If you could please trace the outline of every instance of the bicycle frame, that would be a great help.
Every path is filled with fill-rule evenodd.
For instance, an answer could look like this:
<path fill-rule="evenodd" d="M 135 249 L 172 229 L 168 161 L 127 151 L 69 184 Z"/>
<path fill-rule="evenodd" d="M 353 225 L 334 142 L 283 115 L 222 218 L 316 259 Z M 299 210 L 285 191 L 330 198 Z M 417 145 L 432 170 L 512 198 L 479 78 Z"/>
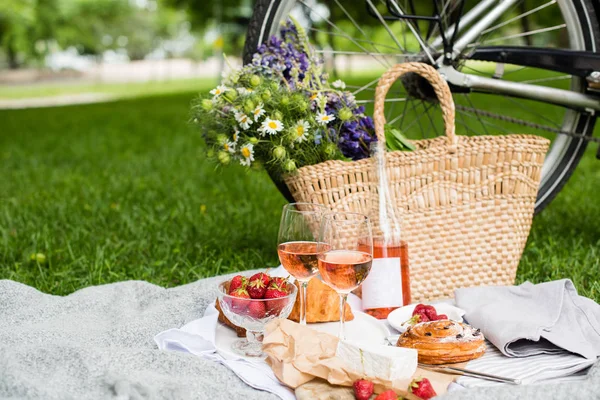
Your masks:
<path fill-rule="evenodd" d="M 373 15 L 376 11 L 378 18 L 393 20 L 404 19 L 417 39 L 426 56 L 452 86 L 478 92 L 500 94 L 527 99 L 544 101 L 594 114 L 600 110 L 600 97 L 592 93 L 578 93 L 562 89 L 490 78 L 460 72 L 454 68 L 453 61 L 460 57 L 468 59 L 506 63 L 561 72 L 584 78 L 593 83 L 600 83 L 600 54 L 590 52 L 559 49 L 537 49 L 529 47 L 498 46 L 490 47 L 480 47 L 465 57 L 463 53 L 467 46 L 475 40 L 487 29 L 507 10 L 519 0 L 483 0 L 444 31 L 439 14 L 431 16 L 408 15 L 400 6 L 396 0 L 387 0 L 388 11 L 392 16 L 383 17 L 372 5 L 371 1 L 367 0 L 367 10 Z M 426 20 L 440 25 L 440 35 L 432 41 L 432 47 L 427 47 L 419 34 L 408 20 Z M 478 19 L 478 21 L 465 30 L 466 25 Z M 434 53 L 441 50 L 442 54 L 435 58 Z M 464 31 L 456 41 L 457 35 Z"/>

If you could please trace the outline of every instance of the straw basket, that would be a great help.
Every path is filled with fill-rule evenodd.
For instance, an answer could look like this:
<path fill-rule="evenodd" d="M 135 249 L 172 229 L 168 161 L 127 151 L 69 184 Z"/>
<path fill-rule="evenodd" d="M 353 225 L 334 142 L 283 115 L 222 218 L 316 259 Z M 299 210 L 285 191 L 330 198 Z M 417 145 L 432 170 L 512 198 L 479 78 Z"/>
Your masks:
<path fill-rule="evenodd" d="M 454 121 L 455 117 L 454 103 L 448 86 L 433 67 L 419 63 L 397 64 L 383 75 L 376 90 L 374 118 L 376 134 L 382 146 L 385 142 L 384 129 L 384 100 L 391 85 L 404 74 L 411 72 L 416 73 L 427 79 L 434 89 L 442 109 L 446 137 L 415 141 L 417 149 L 411 152 L 394 151 L 386 153 L 386 165 L 390 192 L 402 224 L 402 235 L 409 245 L 411 276 L 411 287 L 413 302 L 453 296 L 454 289 L 468 286 L 514 284 L 517 267 L 530 230 L 543 161 L 549 145 L 548 139 L 527 135 L 485 136 L 469 137 L 455 135 Z M 322 204 L 335 211 L 353 211 L 369 214 L 378 228 L 377 195 L 378 178 L 371 158 L 353 162 L 331 161 L 300 168 L 296 173 L 285 177 L 285 181 L 295 200 Z"/>

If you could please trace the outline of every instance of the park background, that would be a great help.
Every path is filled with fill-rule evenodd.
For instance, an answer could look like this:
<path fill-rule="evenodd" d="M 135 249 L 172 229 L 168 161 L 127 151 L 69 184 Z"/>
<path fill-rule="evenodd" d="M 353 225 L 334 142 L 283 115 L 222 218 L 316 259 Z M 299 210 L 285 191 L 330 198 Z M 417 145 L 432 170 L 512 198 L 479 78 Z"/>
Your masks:
<path fill-rule="evenodd" d="M 239 165 L 221 169 L 206 160 L 200 131 L 189 123 L 190 101 L 215 86 L 226 63 L 240 65 L 246 29 L 253 7 L 251 0 L 221 0 L 217 2 L 190 0 L 5 0 L 0 2 L 0 279 L 14 279 L 51 294 L 64 295 L 84 287 L 131 279 L 147 281 L 169 287 L 232 271 L 277 266 L 276 239 L 279 219 L 284 200 L 264 171 L 247 171 Z M 551 205 L 535 217 L 531 234 L 519 267 L 518 282 L 572 278 L 581 294 L 600 300 L 600 204 L 598 197 L 600 162 L 595 158 L 596 146 L 591 144 L 572 177 Z M 367 71 L 364 77 L 341 76 L 361 81 L 377 75 L 379 71 Z M 317 4 L 327 9 L 327 0 Z M 374 29 L 372 35 L 385 34 Z"/>

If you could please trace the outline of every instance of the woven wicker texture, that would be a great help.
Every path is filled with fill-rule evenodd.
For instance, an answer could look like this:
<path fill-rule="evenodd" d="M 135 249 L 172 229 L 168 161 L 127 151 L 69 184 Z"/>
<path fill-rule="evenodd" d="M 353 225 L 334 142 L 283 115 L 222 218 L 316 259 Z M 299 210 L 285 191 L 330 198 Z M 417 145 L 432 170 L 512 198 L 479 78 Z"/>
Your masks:
<path fill-rule="evenodd" d="M 415 141 L 418 150 L 411 152 L 386 152 L 386 166 L 390 192 L 402 224 L 402 235 L 409 245 L 412 301 L 430 300 L 452 296 L 455 288 L 472 286 L 513 284 L 520 258 L 530 230 L 543 161 L 550 142 L 542 137 L 523 135 L 487 136 L 467 137 L 454 135 L 454 104 L 447 84 L 432 67 L 419 63 L 397 64 L 383 75 L 376 90 L 374 120 L 380 146 L 384 145 L 384 102 L 387 92 L 396 79 L 409 72 L 417 73 L 429 81 L 438 96 L 446 128 L 446 137 Z M 373 159 L 366 159 L 355 162 L 331 161 L 300 168 L 296 173 L 285 177 L 285 182 L 296 200 L 323 204 L 333 211 L 351 211 L 365 213 L 373 220 L 375 233 L 378 229 L 378 179 Z"/>

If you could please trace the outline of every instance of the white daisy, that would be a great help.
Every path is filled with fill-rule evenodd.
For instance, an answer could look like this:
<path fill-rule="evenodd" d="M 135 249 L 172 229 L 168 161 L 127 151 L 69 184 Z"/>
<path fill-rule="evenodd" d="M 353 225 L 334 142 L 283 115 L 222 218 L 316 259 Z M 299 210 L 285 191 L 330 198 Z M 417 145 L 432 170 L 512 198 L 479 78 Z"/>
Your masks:
<path fill-rule="evenodd" d="M 309 123 L 303 120 L 299 120 L 293 128 L 293 132 L 295 141 L 300 142 L 302 142 L 307 139 L 307 138 L 309 131 L 309 127 L 310 129 Z"/>
<path fill-rule="evenodd" d="M 284 129 L 284 125 L 278 120 L 274 120 L 267 117 L 263 122 L 259 130 L 261 132 L 263 137 L 266 132 L 270 135 L 274 135 Z"/>
<path fill-rule="evenodd" d="M 237 143 L 239 139 L 239 130 L 236 128 L 233 135 L 233 143 L 236 144 L 237 144 Z"/>
<path fill-rule="evenodd" d="M 320 93 L 315 93 L 310 97 L 310 101 L 314 101 L 318 104 L 322 104 L 320 103 L 324 100 L 324 96 Z"/>
<path fill-rule="evenodd" d="M 249 117 L 244 113 L 239 111 L 235 111 L 235 118 L 238 123 L 243 130 L 247 130 L 253 122 L 251 118 Z"/>
<path fill-rule="evenodd" d="M 219 85 L 214 89 L 212 89 L 209 93 L 216 97 L 226 92 L 227 88 L 227 87 L 223 85 Z"/>
<path fill-rule="evenodd" d="M 235 151 L 236 143 L 232 142 L 225 142 L 223 145 L 223 149 L 228 152 L 230 153 L 234 153 Z"/>
<path fill-rule="evenodd" d="M 335 81 L 332 84 L 333 87 L 339 89 L 344 90 L 346 87 L 346 83 L 339 79 Z"/>
<path fill-rule="evenodd" d="M 254 91 L 253 90 L 243 87 L 239 87 L 238 86 L 237 91 L 240 96 L 245 96 L 250 94 Z"/>
<path fill-rule="evenodd" d="M 259 103 L 259 105 L 255 108 L 253 112 L 254 119 L 257 123 L 260 117 L 265 114 L 264 106 L 263 103 Z"/>
<path fill-rule="evenodd" d="M 335 120 L 335 116 L 328 114 L 325 112 L 318 112 L 316 118 L 317 123 L 321 124 L 322 125 L 326 125 L 330 122 L 334 120 Z"/>
<path fill-rule="evenodd" d="M 244 166 L 250 166 L 254 158 L 253 144 L 249 143 L 246 143 L 240 150 L 240 152 L 243 158 L 240 160 L 240 164 Z"/>

